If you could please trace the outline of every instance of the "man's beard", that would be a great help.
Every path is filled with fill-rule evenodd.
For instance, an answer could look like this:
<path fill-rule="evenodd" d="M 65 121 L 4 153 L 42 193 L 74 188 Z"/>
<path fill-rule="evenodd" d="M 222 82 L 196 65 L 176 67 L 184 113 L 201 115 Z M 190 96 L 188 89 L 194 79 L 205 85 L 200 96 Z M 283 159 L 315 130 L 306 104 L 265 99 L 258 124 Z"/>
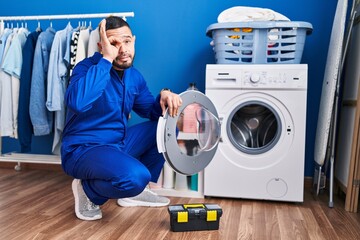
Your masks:
<path fill-rule="evenodd" d="M 112 64 L 115 68 L 115 69 L 124 70 L 132 66 L 135 56 L 134 56 L 131 61 L 126 63 L 120 64 L 119 64 L 115 61 L 116 59 L 114 60 Z"/>

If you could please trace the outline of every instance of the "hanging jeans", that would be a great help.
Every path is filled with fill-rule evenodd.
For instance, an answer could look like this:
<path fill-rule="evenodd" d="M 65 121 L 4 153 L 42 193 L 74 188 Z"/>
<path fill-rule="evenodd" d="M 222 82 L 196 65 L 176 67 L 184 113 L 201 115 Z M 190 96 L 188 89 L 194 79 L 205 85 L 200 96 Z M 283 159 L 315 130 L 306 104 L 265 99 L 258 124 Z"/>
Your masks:
<path fill-rule="evenodd" d="M 156 137 L 157 121 L 147 121 L 128 128 L 126 139 L 120 148 L 113 146 L 106 145 L 94 147 L 85 153 L 76 163 L 73 168 L 72 172 L 65 171 L 76 178 L 82 180 L 84 191 L 92 202 L 98 205 L 102 205 L 109 199 L 114 199 L 130 197 L 137 195 L 143 191 L 149 181 L 157 182 L 159 176 L 164 163 L 164 159 L 161 153 L 157 151 Z"/>

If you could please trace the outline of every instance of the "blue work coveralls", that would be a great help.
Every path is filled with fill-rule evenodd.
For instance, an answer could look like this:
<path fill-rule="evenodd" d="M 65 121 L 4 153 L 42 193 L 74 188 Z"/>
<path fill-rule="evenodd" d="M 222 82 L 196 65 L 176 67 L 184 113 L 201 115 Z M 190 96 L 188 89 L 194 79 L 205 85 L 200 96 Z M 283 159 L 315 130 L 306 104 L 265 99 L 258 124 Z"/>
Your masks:
<path fill-rule="evenodd" d="M 157 121 L 162 111 L 159 103 L 160 95 L 156 98 L 151 94 L 143 77 L 133 66 L 125 70 L 121 79 L 118 74 L 112 67 L 112 63 L 102 57 L 98 52 L 91 57 L 86 59 L 77 64 L 73 71 L 65 96 L 65 104 L 67 108 L 66 122 L 62 138 L 61 157 L 64 171 L 75 178 L 82 180 L 84 191 L 92 202 L 98 205 L 105 203 L 109 199 L 114 199 L 134 196 L 140 193 L 150 181 L 156 182 L 158 178 L 164 163 L 164 157 L 157 151 L 156 136 Z M 132 110 L 142 117 L 151 120 L 127 128 L 129 116 Z"/>

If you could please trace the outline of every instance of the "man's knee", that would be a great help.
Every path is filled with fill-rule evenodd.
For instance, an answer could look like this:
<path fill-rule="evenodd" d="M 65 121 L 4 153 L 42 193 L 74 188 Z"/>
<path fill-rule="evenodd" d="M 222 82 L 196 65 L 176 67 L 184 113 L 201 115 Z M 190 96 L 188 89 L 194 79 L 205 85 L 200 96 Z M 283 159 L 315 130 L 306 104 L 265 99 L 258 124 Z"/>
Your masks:
<path fill-rule="evenodd" d="M 123 177 L 119 177 L 113 178 L 112 183 L 113 181 L 113 186 L 117 188 L 119 192 L 119 197 L 117 198 L 130 197 L 135 196 L 142 192 L 147 185 L 151 179 L 151 175 L 149 171 L 147 170 L 141 170 L 137 171 L 129 172 L 126 177 L 122 176 Z"/>

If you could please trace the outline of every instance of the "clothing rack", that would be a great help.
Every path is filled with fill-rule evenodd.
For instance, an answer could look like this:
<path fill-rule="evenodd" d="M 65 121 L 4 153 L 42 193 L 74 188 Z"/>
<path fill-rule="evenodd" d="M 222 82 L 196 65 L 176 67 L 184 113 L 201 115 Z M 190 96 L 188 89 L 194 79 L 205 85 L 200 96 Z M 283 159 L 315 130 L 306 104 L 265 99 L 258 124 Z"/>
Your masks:
<path fill-rule="evenodd" d="M 117 16 L 122 17 L 125 21 L 127 17 L 134 17 L 134 12 L 119 12 L 117 13 L 106 13 L 86 14 L 77 14 L 57 15 L 44 15 L 24 16 L 0 16 L 0 31 L 1 33 L 4 29 L 5 25 L 4 21 L 14 21 L 21 20 L 19 21 L 32 20 L 47 20 L 68 19 L 78 19 L 99 18 L 104 18 L 110 16 Z"/>
<path fill-rule="evenodd" d="M 71 19 L 86 19 L 101 18 L 105 18 L 109 16 L 115 16 L 122 17 L 125 21 L 127 17 L 134 17 L 134 12 L 117 12 L 115 13 L 107 13 L 85 14 L 78 14 L 56 15 L 46 15 L 24 16 L 0 16 L 0 34 L 4 30 L 5 26 L 5 21 L 15 21 L 38 20 L 36 21 L 45 20 Z M 21 170 L 21 163 L 30 163 L 53 164 L 61 164 L 60 156 L 56 155 L 38 154 L 13 153 L 2 154 L 2 138 L 0 135 L 0 162 L 15 162 L 18 164 L 14 167 L 17 171 Z"/>

